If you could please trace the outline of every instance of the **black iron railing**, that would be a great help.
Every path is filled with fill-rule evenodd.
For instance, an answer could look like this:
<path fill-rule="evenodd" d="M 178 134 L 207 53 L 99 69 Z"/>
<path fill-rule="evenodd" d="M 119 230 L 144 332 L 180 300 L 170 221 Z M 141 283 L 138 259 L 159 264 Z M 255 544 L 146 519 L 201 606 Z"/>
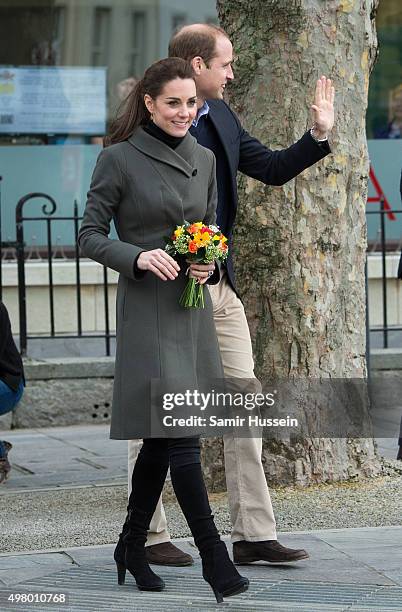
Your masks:
<path fill-rule="evenodd" d="M 2 225 L 1 202 L 1 190 L 2 176 L 0 176 L 0 301 L 3 297 L 3 289 L 2 264 L 4 253 L 11 249 L 16 249 L 17 244 L 16 241 L 3 241 L 2 238 L 3 233 L 2 232 Z"/>
<path fill-rule="evenodd" d="M 369 333 L 381 333 L 383 348 L 389 348 L 389 332 L 402 331 L 402 325 L 389 325 L 388 320 L 388 299 L 387 276 L 387 255 L 391 252 L 387 247 L 388 243 L 386 233 L 386 226 L 385 217 L 391 214 L 396 215 L 402 213 L 402 209 L 386 209 L 384 199 L 380 198 L 380 210 L 366 211 L 367 215 L 379 215 L 379 240 L 376 245 L 376 253 L 380 252 L 381 258 L 381 265 L 382 271 L 381 278 L 382 300 L 382 325 L 378 326 L 370 326 Z"/>
<path fill-rule="evenodd" d="M 28 341 L 50 338 L 66 339 L 77 338 L 105 339 L 105 355 L 111 355 L 111 339 L 116 335 L 110 331 L 110 309 L 108 289 L 108 269 L 103 266 L 104 331 L 97 333 L 87 332 L 83 329 L 82 310 L 81 259 L 77 242 L 79 227 L 79 223 L 82 218 L 79 214 L 77 201 L 73 201 L 72 216 L 56 216 L 57 204 L 49 194 L 39 192 L 29 193 L 18 201 L 15 214 L 16 226 L 16 241 L 2 241 L 1 210 L 1 176 L 0 178 L 0 300 L 2 296 L 2 263 L 6 253 L 14 251 L 18 272 L 19 322 L 20 330 L 20 348 L 23 355 L 27 352 Z M 58 332 L 55 315 L 55 293 L 53 269 L 55 264 L 57 251 L 53 237 L 53 224 L 60 221 L 72 224 L 74 243 L 66 255 L 63 247 L 59 247 L 64 259 L 75 260 L 75 289 L 76 331 L 67 334 Z M 27 290 L 25 273 L 27 262 L 34 260 L 38 255 L 47 262 L 48 280 L 49 320 L 49 332 L 35 335 L 30 333 L 27 324 Z M 368 255 L 373 252 L 380 253 L 382 272 L 381 278 L 382 294 L 382 325 L 366 327 L 368 344 L 371 333 L 382 333 L 382 346 L 388 349 L 390 332 L 402 331 L 402 325 L 390 325 L 388 314 L 387 257 L 390 252 L 386 232 L 386 214 L 402 214 L 402 209 L 390 211 L 381 199 L 379 210 L 367 210 L 366 215 L 379 215 L 379 226 L 378 237 L 373 250 L 368 250 Z M 23 225 L 28 222 L 45 224 L 45 245 L 39 249 L 36 245 L 34 252 L 32 245 L 28 247 L 25 242 L 25 229 Z M 31 216 L 25 213 L 25 206 L 34 199 L 46 200 L 41 209 L 41 215 Z M 368 267 L 366 262 L 366 278 Z"/>
<path fill-rule="evenodd" d="M 105 342 L 105 352 L 108 357 L 111 353 L 111 339 L 116 335 L 110 331 L 110 314 L 108 288 L 108 273 L 107 268 L 103 266 L 103 282 L 105 329 L 103 333 L 87 333 L 83 330 L 82 313 L 81 259 L 77 242 L 79 223 L 82 218 L 79 214 L 77 200 L 73 204 L 73 214 L 69 216 L 56 216 L 57 206 L 56 201 L 46 193 L 34 192 L 28 194 L 19 200 L 16 209 L 15 217 L 16 223 L 16 242 L 1 242 L 1 224 L 0 228 L 0 270 L 2 266 L 2 254 L 5 248 L 15 247 L 18 275 L 19 324 L 20 334 L 20 348 L 22 356 L 27 354 L 28 340 L 50 338 L 64 339 L 79 338 L 103 338 Z M 27 324 L 27 290 L 25 269 L 27 264 L 27 251 L 24 232 L 24 226 L 25 222 L 32 222 L 45 224 L 46 243 L 44 247 L 45 258 L 47 263 L 48 278 L 49 322 L 50 331 L 46 334 L 30 334 Z M 75 247 L 70 251 L 69 256 L 75 260 L 75 293 L 76 315 L 76 331 L 68 334 L 58 332 L 55 317 L 55 296 L 54 275 L 55 253 L 53 235 L 53 223 L 62 221 L 73 225 Z M 42 215 L 33 216 L 25 214 L 25 205 L 35 199 L 47 200 L 41 209 Z M 0 289 L 2 278 L 0 273 Z"/>

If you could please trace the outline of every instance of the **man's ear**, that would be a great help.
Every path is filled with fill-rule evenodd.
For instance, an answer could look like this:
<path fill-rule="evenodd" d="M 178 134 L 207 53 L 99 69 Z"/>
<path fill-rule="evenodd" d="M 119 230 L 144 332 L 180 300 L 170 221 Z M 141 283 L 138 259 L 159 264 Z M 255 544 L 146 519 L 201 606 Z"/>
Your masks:
<path fill-rule="evenodd" d="M 201 56 L 195 56 L 190 62 L 194 72 L 196 76 L 199 76 L 203 68 L 206 68 L 205 63 Z"/>
<path fill-rule="evenodd" d="M 144 103 L 148 111 L 152 116 L 154 108 L 154 104 L 153 100 L 149 94 L 145 94 L 144 97 Z"/>

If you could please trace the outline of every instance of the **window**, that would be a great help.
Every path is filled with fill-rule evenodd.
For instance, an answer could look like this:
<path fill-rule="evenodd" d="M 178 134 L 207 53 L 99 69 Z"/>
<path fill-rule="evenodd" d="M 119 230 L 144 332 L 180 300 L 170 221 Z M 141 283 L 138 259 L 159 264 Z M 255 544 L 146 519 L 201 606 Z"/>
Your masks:
<path fill-rule="evenodd" d="M 379 5 L 376 21 L 380 53 L 370 78 L 369 99 L 367 117 L 367 132 L 371 172 L 368 195 L 371 200 L 368 204 L 368 210 L 372 212 L 379 211 L 379 199 L 380 193 L 384 194 L 387 203 L 395 212 L 401 208 L 400 182 L 401 174 L 402 142 L 402 7 L 401 0 L 383 0 Z M 386 239 L 389 249 L 399 249 L 402 232 L 402 215 L 395 213 L 394 219 L 389 215 L 384 216 Z M 369 214 L 367 218 L 369 243 L 374 250 L 380 247 L 379 237 L 381 233 L 381 218 L 379 214 Z"/>
<path fill-rule="evenodd" d="M 55 8 L 55 18 L 54 37 L 53 42 L 55 53 L 55 65 L 61 65 L 62 61 L 62 57 L 64 37 L 65 27 L 66 8 L 64 6 L 60 6 Z"/>
<path fill-rule="evenodd" d="M 99 7 L 95 9 L 94 21 L 92 55 L 92 66 L 104 66 L 108 64 L 109 50 L 110 28 L 110 20 L 111 10 L 108 8 Z"/>
<path fill-rule="evenodd" d="M 369 104 L 367 118 L 367 130 L 369 138 L 382 139 L 402 139 L 402 6 L 399 0 L 386 0 L 379 5 L 377 21 L 377 27 L 380 50 L 379 56 L 370 79 Z"/>
<path fill-rule="evenodd" d="M 145 55 L 147 47 L 146 35 L 147 23 L 147 16 L 145 11 L 133 11 L 132 16 L 131 43 L 132 43 L 130 54 L 131 58 L 130 67 L 131 65 L 131 75 L 135 77 L 141 77 L 146 67 Z"/>
<path fill-rule="evenodd" d="M 187 23 L 187 17 L 185 14 L 181 13 L 177 13 L 172 15 L 172 22 L 171 20 L 172 26 L 172 32 L 174 32 L 179 28 L 183 26 Z"/>

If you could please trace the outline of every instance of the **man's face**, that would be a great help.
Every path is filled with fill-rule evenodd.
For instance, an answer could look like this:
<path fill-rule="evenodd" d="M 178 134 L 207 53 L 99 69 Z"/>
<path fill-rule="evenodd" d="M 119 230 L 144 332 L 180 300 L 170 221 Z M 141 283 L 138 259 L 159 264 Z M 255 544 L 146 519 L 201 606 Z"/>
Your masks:
<path fill-rule="evenodd" d="M 200 72 L 196 77 L 197 94 L 199 98 L 206 99 L 222 99 L 227 82 L 234 78 L 232 69 L 233 55 L 233 50 L 231 42 L 224 36 L 218 36 L 216 40 L 216 55 L 210 62 L 208 68 L 203 62 L 201 67 Z"/>

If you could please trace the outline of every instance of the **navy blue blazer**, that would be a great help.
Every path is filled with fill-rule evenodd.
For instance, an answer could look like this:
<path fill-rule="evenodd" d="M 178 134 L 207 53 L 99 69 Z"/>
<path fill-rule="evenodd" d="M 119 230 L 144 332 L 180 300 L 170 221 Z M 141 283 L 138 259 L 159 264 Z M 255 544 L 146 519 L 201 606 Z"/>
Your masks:
<path fill-rule="evenodd" d="M 210 108 L 209 116 L 216 129 L 229 163 L 231 184 L 231 199 L 225 203 L 229 208 L 229 234 L 230 244 L 238 203 L 237 180 L 237 171 L 241 172 L 268 185 L 281 186 L 330 153 L 330 148 L 328 142 L 318 143 L 314 140 L 309 132 L 305 133 L 302 138 L 288 148 L 280 150 L 270 150 L 257 139 L 251 136 L 242 126 L 237 116 L 223 100 L 207 100 Z M 229 254 L 227 265 L 228 273 L 231 284 L 234 288 L 234 275 L 232 259 Z"/>

